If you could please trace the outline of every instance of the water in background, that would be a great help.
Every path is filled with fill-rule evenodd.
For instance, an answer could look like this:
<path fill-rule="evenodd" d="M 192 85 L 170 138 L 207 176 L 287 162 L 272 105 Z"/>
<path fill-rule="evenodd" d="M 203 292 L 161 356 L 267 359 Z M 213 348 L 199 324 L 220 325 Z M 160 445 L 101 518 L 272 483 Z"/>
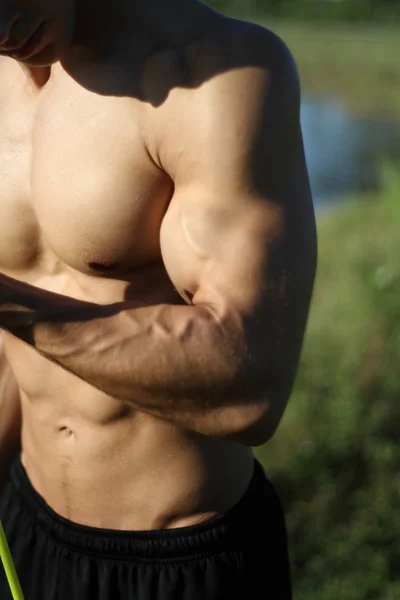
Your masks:
<path fill-rule="evenodd" d="M 317 98 L 304 94 L 301 115 L 305 148 L 315 207 L 317 212 L 336 204 L 355 192 L 377 189 L 380 183 L 380 165 L 383 159 L 400 159 L 400 123 L 368 118 L 358 118 L 348 113 L 342 104 L 331 99 Z"/>

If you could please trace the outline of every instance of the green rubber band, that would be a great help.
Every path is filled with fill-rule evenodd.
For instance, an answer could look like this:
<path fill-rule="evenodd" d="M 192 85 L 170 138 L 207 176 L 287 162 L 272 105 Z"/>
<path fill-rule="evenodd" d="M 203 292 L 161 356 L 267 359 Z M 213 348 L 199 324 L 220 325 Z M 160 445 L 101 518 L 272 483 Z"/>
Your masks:
<path fill-rule="evenodd" d="M 0 555 L 8 582 L 12 596 L 13 600 L 24 600 L 23 594 L 15 567 L 2 523 L 0 522 Z"/>

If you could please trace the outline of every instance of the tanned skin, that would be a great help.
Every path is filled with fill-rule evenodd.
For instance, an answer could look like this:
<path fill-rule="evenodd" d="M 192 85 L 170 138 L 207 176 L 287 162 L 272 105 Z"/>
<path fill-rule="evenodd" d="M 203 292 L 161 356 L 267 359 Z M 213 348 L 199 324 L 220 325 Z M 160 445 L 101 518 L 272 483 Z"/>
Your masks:
<path fill-rule="evenodd" d="M 247 489 L 253 470 L 252 447 L 267 442 L 276 431 L 293 388 L 313 291 L 317 253 L 315 222 L 301 135 L 299 82 L 292 56 L 281 40 L 263 27 L 230 19 L 193 0 L 0 0 L 0 315 L 10 387 L 2 395 L 1 462 L 4 475 L 19 443 L 20 406 L 22 410 L 22 462 L 34 487 L 57 513 L 80 524 L 115 529 L 171 528 L 198 523 L 234 505 Z M 36 55 L 16 60 L 15 49 L 45 20 L 45 33 Z"/>

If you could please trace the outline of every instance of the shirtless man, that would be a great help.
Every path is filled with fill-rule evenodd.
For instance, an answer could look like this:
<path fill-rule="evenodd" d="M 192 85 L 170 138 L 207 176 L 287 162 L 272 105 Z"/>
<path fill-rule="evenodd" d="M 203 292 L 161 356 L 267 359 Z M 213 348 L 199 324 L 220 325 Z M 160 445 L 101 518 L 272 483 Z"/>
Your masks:
<path fill-rule="evenodd" d="M 316 229 L 299 123 L 299 84 L 293 59 L 282 41 L 263 27 L 227 18 L 195 0 L 0 0 L 0 318 L 5 356 L 1 369 L 2 382 L 0 441 L 1 473 L 0 511 L 26 600 L 157 600 L 260 598 L 287 600 L 291 597 L 284 519 L 279 501 L 251 449 L 270 440 L 279 423 L 293 387 L 309 310 L 316 268 Z M 0 599 L 7 599 L 7 583 L 0 573 Z"/>

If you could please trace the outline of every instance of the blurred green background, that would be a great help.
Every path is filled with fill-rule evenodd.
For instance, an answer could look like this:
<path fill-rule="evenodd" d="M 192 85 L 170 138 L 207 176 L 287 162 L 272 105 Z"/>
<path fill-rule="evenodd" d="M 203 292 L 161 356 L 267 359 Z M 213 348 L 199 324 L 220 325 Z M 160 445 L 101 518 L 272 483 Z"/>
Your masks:
<path fill-rule="evenodd" d="M 285 417 L 274 440 L 256 451 L 284 502 L 290 543 L 295 600 L 400 600 L 400 1 L 390 0 L 217 0 L 209 3 L 229 14 L 258 22 L 279 34 L 292 51 L 299 67 L 303 91 L 302 124 L 316 212 L 319 241 L 319 263 L 313 302 L 297 381 Z"/>

